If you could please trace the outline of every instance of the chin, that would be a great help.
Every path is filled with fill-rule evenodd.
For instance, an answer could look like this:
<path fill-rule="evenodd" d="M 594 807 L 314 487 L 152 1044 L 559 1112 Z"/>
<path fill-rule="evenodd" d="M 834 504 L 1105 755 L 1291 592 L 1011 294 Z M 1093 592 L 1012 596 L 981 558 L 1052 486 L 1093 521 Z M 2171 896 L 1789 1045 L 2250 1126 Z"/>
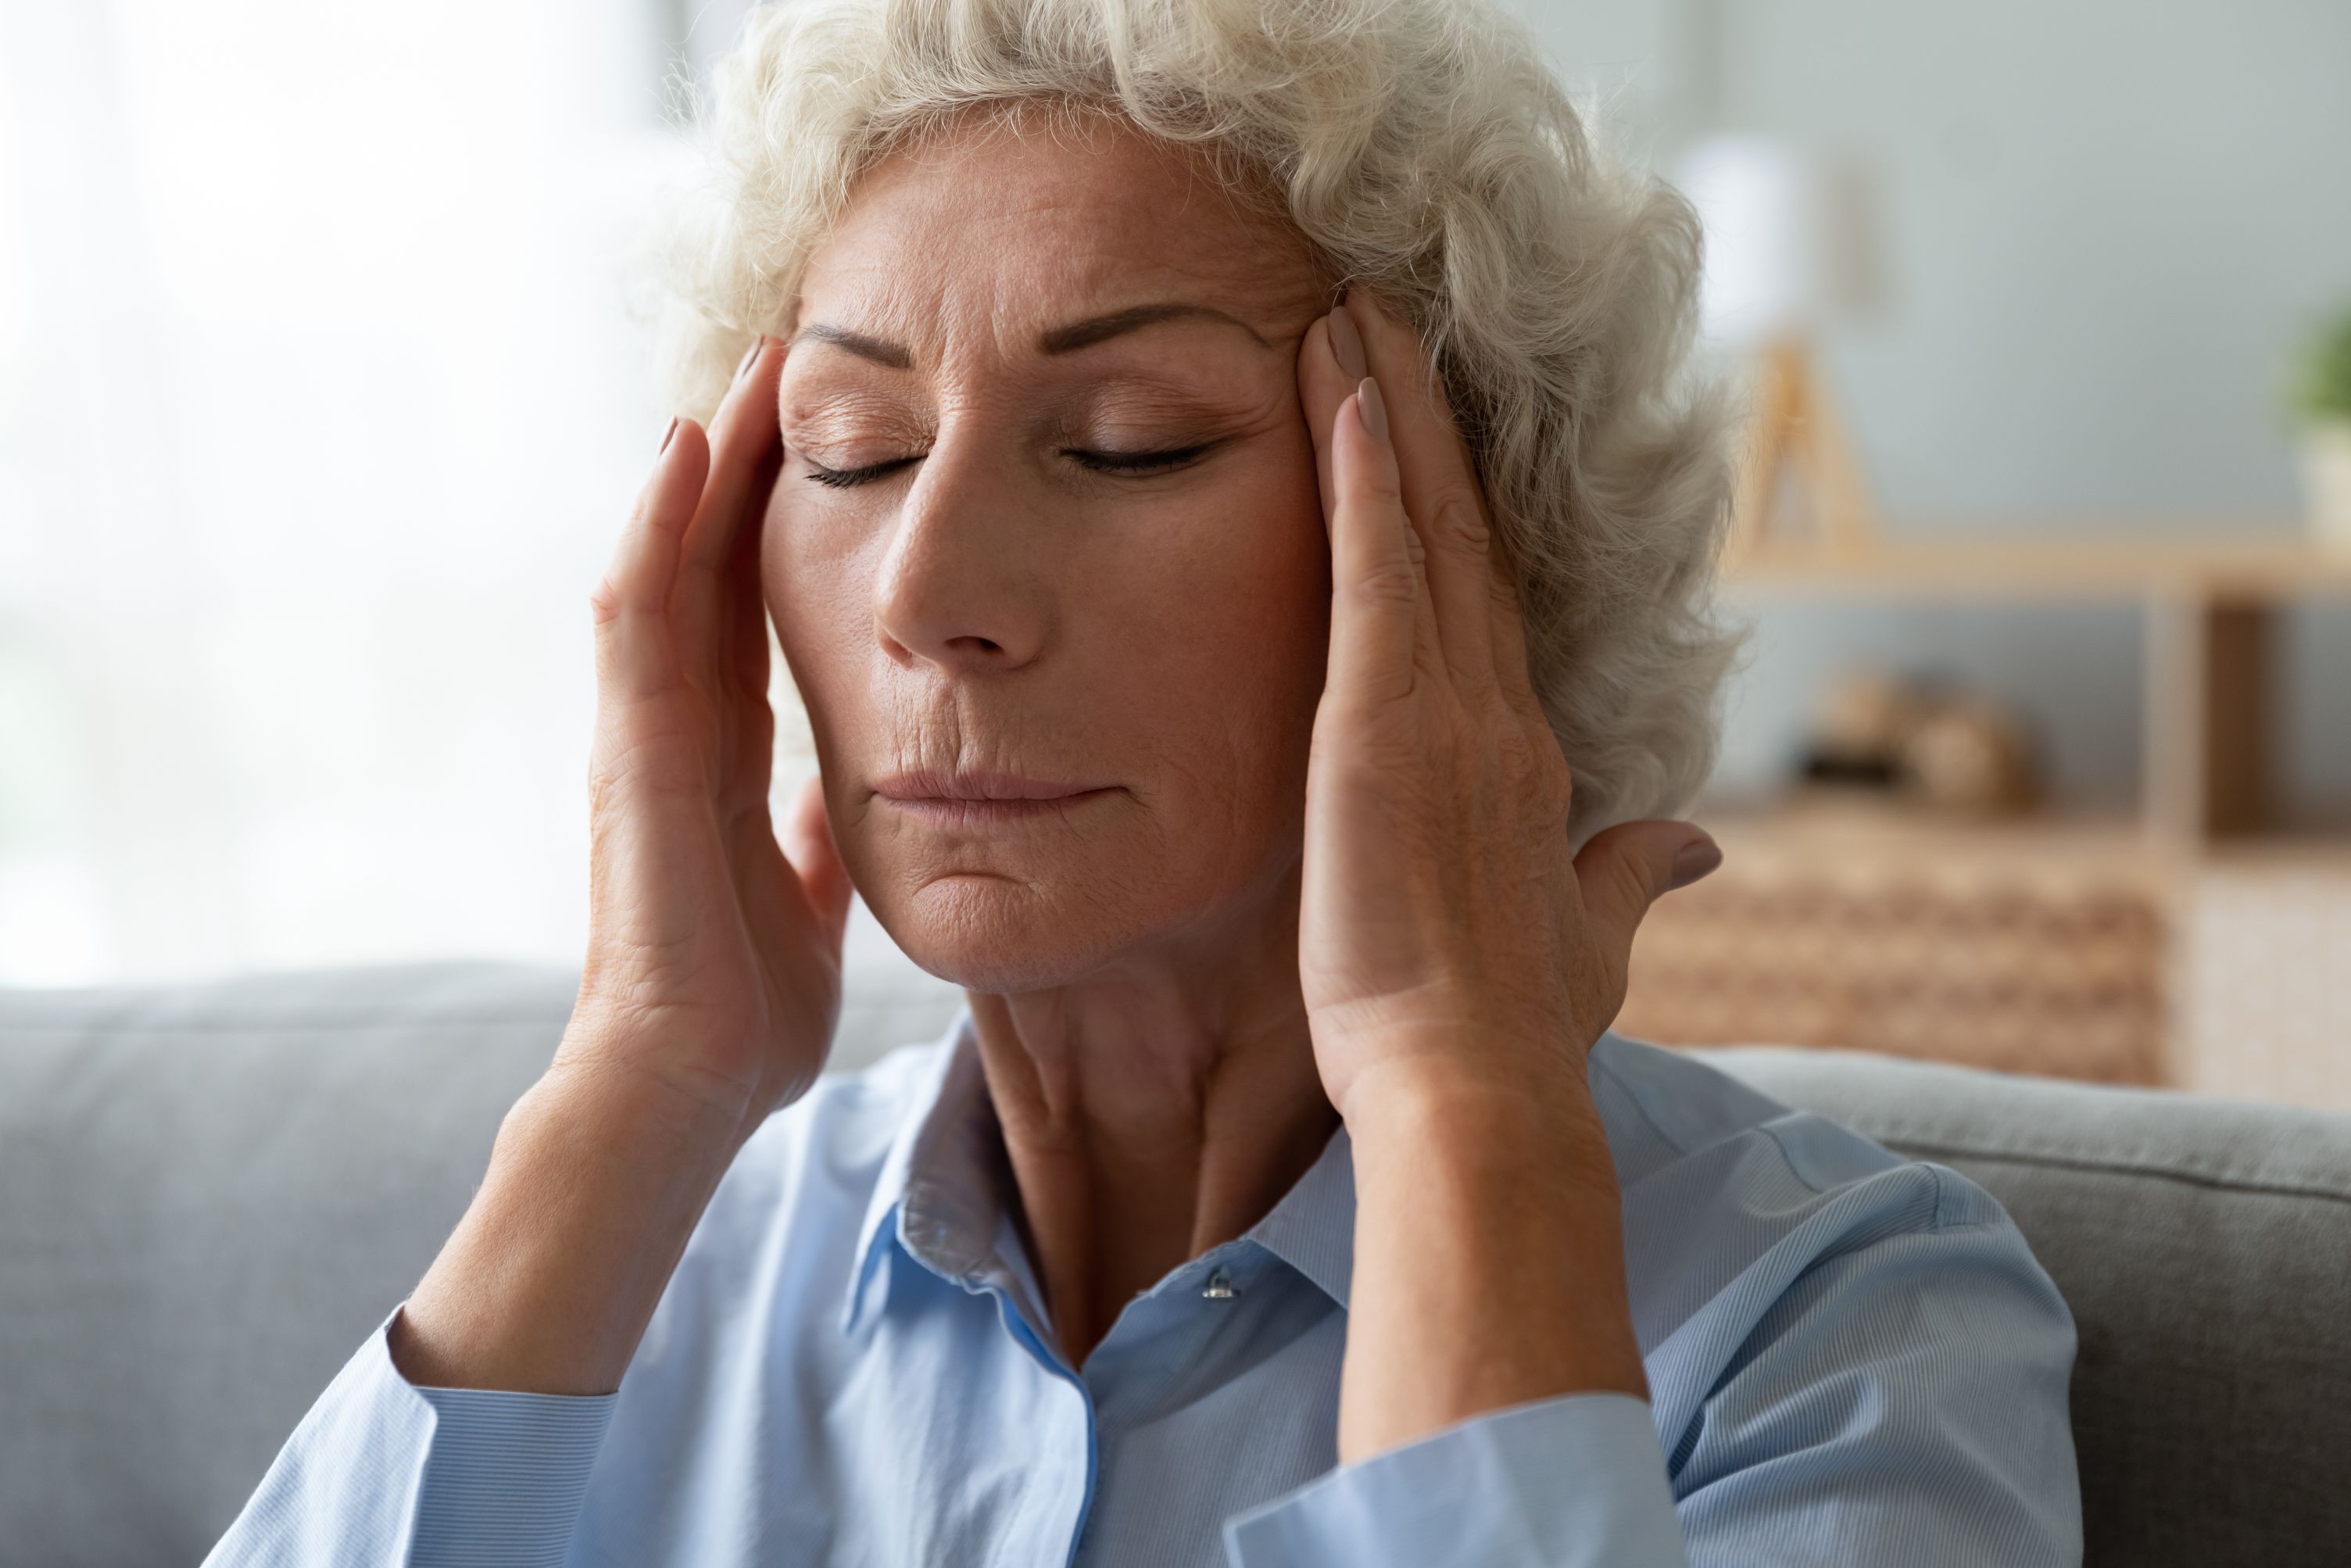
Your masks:
<path fill-rule="evenodd" d="M 1082 896 L 1048 882 L 1023 882 L 998 875 L 968 873 L 934 878 L 912 888 L 877 889 L 863 895 L 877 921 L 915 965 L 940 978 L 981 994 L 1010 994 L 1071 984 L 1102 969 L 1146 939 L 1148 924 L 1132 906 L 1108 907 L 1101 895 Z"/>

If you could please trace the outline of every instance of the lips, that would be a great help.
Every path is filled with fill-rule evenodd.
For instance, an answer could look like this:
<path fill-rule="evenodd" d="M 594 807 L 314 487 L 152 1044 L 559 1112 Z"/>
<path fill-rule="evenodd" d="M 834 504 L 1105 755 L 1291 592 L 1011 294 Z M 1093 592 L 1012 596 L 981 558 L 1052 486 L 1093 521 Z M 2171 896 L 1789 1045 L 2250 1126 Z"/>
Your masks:
<path fill-rule="evenodd" d="M 1051 801 L 1076 798 L 1110 788 L 1098 782 L 1060 781 L 1007 773 L 980 770 L 917 770 L 892 775 L 875 781 L 875 793 L 893 800 L 978 801 Z"/>
<path fill-rule="evenodd" d="M 1118 787 L 1092 780 L 1052 779 L 997 771 L 919 769 L 890 775 L 875 781 L 874 795 L 899 811 L 942 825 L 977 827 L 1061 813 L 1114 793 Z"/>

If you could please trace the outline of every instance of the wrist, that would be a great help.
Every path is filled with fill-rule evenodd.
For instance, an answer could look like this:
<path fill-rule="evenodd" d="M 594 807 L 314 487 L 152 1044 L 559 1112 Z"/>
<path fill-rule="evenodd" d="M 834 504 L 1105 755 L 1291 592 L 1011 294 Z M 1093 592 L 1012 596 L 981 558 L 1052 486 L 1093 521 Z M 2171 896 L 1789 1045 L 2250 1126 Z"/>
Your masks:
<path fill-rule="evenodd" d="M 1360 1458 L 1479 1414 L 1529 1401 L 1583 1392 L 1614 1392 L 1647 1398 L 1645 1367 L 1630 1316 L 1622 1246 L 1622 1198 L 1603 1124 L 1584 1085 L 1513 1084 L 1494 1073 L 1416 1071 L 1377 1074 L 1351 1097 L 1348 1123 L 1357 1179 L 1354 1270 L 1340 1438 L 1342 1458 Z"/>
<path fill-rule="evenodd" d="M 467 1211 L 405 1305 L 393 1330 L 392 1354 L 402 1375 L 417 1385 L 594 1396 L 614 1390 L 689 1238 L 741 1145 L 740 1125 L 714 1108 L 661 1092 L 658 1083 L 609 1062 L 574 1057 L 560 1060 L 518 1098 L 500 1125 L 486 1173 Z"/>
<path fill-rule="evenodd" d="M 691 1186 L 723 1174 L 758 1124 L 740 1108 L 687 1088 L 659 1072 L 620 1058 L 563 1051 L 510 1108 L 500 1132 L 500 1142 L 564 1143 L 608 1163 L 630 1166 L 640 1178 L 677 1178 Z"/>
<path fill-rule="evenodd" d="M 1423 1163 L 1433 1157 L 1487 1165 L 1521 1177 L 1532 1165 L 1562 1174 L 1605 1179 L 1614 1187 L 1613 1162 L 1606 1158 L 1605 1131 L 1580 1060 L 1496 1061 L 1464 1055 L 1458 1058 L 1399 1056 L 1368 1065 L 1356 1073 L 1341 1111 L 1359 1155 L 1367 1149 L 1375 1159 L 1391 1146 Z"/>
<path fill-rule="evenodd" d="M 1537 1207 L 1555 1218 L 1579 1215 L 1614 1229 L 1621 1204 L 1621 1191 L 1603 1121 L 1586 1089 L 1522 1089 L 1448 1080 L 1384 1085 L 1379 1092 L 1351 1097 L 1353 1112 L 1346 1118 L 1359 1194 L 1376 1204 L 1384 1193 L 1410 1194 L 1416 1206 L 1443 1205 L 1478 1230 L 1480 1216 L 1528 1215 Z"/>
<path fill-rule="evenodd" d="M 686 1141 L 698 1147 L 726 1147 L 730 1155 L 765 1117 L 753 1113 L 750 1092 L 742 1084 L 706 1071 L 646 1060 L 643 1052 L 631 1051 L 606 1030 L 583 1028 L 576 1018 L 540 1079 L 527 1095 L 570 1117 L 590 1119 L 633 1142 L 638 1137 Z"/>

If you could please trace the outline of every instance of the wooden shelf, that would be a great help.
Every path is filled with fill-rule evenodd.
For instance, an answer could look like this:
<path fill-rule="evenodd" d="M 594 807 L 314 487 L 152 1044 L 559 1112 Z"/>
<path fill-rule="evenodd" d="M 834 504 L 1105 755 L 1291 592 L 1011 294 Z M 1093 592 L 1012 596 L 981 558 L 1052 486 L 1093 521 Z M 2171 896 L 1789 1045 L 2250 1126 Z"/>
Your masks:
<path fill-rule="evenodd" d="M 1772 798 L 1719 797 L 1701 801 L 1698 818 L 1725 846 L 1750 858 L 1814 864 L 1830 858 L 1859 862 L 1924 863 L 2040 871 L 2061 878 L 2084 866 L 2104 873 L 2120 867 L 2145 869 L 2149 847 L 2137 816 L 2121 810 L 2038 810 L 2010 816 L 1973 816 L 1939 810 L 1855 787 L 1811 786 Z"/>
<path fill-rule="evenodd" d="M 1769 599 L 1828 598 L 1990 602 L 2120 600 L 2142 608 L 2143 821 L 2155 840 L 2189 856 L 2221 840 L 2275 834 L 2282 826 L 2275 804 L 2274 662 L 2279 612 L 2300 601 L 2351 598 L 2351 550 L 2328 550 L 2294 528 L 2248 526 L 2231 537 L 2152 528 L 2135 534 L 2091 532 L 2077 525 L 1959 532 L 1956 529 L 1773 536 L 1738 541 L 1725 559 L 1723 584 L 1731 594 Z"/>
<path fill-rule="evenodd" d="M 2093 535 L 2075 528 L 2019 528 L 2011 524 L 2001 533 L 1923 529 L 1832 550 L 1814 544 L 1765 542 L 1725 560 L 1724 585 L 1738 592 L 2017 600 L 2046 598 L 2138 599 L 2161 595 L 2209 600 L 2276 601 L 2351 595 L 2351 551 L 2325 550 L 2298 533 L 2273 527 L 2234 538 L 2172 536 L 2165 533 Z"/>
<path fill-rule="evenodd" d="M 1938 865 L 1962 881 L 1977 874 L 2057 884 L 2083 878 L 2130 882 L 2167 897 L 2190 878 L 2210 872 L 2305 871 L 2351 882 L 2351 827 L 2339 825 L 2306 831 L 2249 833 L 2186 845 L 2149 831 L 2144 817 L 2122 807 L 2045 808 L 2014 815 L 1980 817 L 1940 810 L 1854 788 L 1806 785 L 1777 797 L 1709 796 L 1699 800 L 1692 817 L 1743 862 L 1771 866 L 1845 862 L 1865 878 L 1882 867 Z"/>
<path fill-rule="evenodd" d="M 1971 820 L 1844 791 L 1802 791 L 1770 803 L 1711 800 L 1697 814 L 1727 850 L 1722 871 L 1657 904 L 1637 944 L 1625 1028 L 1670 1040 L 1775 1040 L 1910 1052 L 1984 1065 L 2351 1108 L 2351 1004 L 2337 980 L 2351 920 L 2351 831 L 2291 830 L 2278 813 L 2280 622 L 2298 606 L 2351 600 L 2351 550 L 2322 548 L 2296 524 L 2091 528 L 2076 522 L 1882 531 L 1852 504 L 1815 518 L 1807 538 L 1758 527 L 1725 557 L 1725 595 L 1751 605 L 1812 601 L 1947 605 L 2118 603 L 2139 611 L 2143 752 L 2135 809 Z M 2351 723 L 2351 681 L 2325 682 L 2332 724 Z"/>

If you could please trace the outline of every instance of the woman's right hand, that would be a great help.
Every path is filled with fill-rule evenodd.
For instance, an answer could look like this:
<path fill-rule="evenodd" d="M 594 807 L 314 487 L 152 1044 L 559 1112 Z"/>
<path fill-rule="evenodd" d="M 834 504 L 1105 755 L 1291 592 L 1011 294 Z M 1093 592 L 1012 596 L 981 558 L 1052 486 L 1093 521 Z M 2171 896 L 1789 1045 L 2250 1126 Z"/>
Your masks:
<path fill-rule="evenodd" d="M 747 355 L 707 433 L 691 420 L 674 421 L 603 580 L 592 593 L 599 697 L 590 767 L 590 930 L 580 995 L 553 1070 L 561 1074 L 620 1072 L 629 1088 L 733 1119 L 739 1137 L 811 1086 L 825 1059 L 840 1009 L 841 940 L 852 888 L 830 834 L 819 780 L 796 798 L 779 845 L 768 809 L 775 719 L 768 699 L 768 644 L 758 567 L 763 514 L 781 465 L 777 390 L 786 346 L 762 336 Z"/>
<path fill-rule="evenodd" d="M 758 573 L 760 520 L 781 465 L 777 402 L 782 347 L 762 338 L 739 369 L 707 434 L 691 421 L 674 422 L 603 580 L 593 592 L 600 700 L 591 759 L 591 934 L 577 1004 L 552 1066 L 509 1110 L 467 1212 L 390 1327 L 395 1367 L 416 1385 L 596 1396 L 615 1390 L 704 1211 L 747 1137 L 770 1112 L 806 1091 L 820 1069 L 839 1010 L 841 945 L 851 894 L 815 783 L 797 800 L 779 847 L 768 809 L 773 732 L 765 611 Z"/>

